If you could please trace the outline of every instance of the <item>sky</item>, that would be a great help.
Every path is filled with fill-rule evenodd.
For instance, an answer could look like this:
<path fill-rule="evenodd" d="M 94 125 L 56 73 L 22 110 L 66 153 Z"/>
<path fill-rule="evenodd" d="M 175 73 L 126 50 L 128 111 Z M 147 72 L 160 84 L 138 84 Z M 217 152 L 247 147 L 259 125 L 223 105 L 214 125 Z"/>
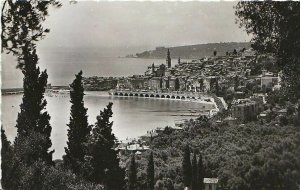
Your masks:
<path fill-rule="evenodd" d="M 75 4 L 71 4 L 66 0 L 62 0 L 63 6 L 60 8 L 50 8 L 49 15 L 43 25 L 51 30 L 43 40 L 39 41 L 37 45 L 38 49 L 39 65 L 42 69 L 48 69 L 49 81 L 57 85 L 67 85 L 69 81 L 61 82 L 52 82 L 63 80 L 64 77 L 73 78 L 75 73 L 80 69 L 89 69 L 97 73 L 100 66 L 91 64 L 96 61 L 101 62 L 101 59 L 88 57 L 95 51 L 98 56 L 121 56 L 154 49 L 159 46 L 171 47 L 178 46 L 208 43 L 229 42 L 241 42 L 250 41 L 250 37 L 235 23 L 234 6 L 238 3 L 233 1 L 227 2 L 197 2 L 193 1 L 189 2 L 114 2 L 80 1 Z M 21 87 L 23 74 L 15 68 L 17 64 L 14 57 L 2 54 L 1 64 L 2 68 L 2 88 Z M 76 56 L 76 51 L 81 53 L 80 60 L 72 61 Z M 66 53 L 68 48 L 70 49 L 75 48 L 75 54 Z M 87 76 L 94 74 L 88 71 Z M 109 61 L 102 64 L 111 64 Z M 82 52 L 88 52 L 91 54 L 85 54 Z M 71 61 L 72 65 L 66 64 Z"/>
<path fill-rule="evenodd" d="M 114 2 L 80 1 L 75 4 L 71 4 L 67 1 L 63 1 L 63 5 L 60 9 L 50 10 L 50 15 L 47 19 L 45 25 L 52 29 L 49 35 L 38 45 L 41 47 L 55 47 L 59 46 L 66 47 L 104 47 L 108 48 L 125 47 L 145 47 L 153 49 L 158 46 L 177 46 L 195 44 L 221 42 L 242 42 L 250 40 L 246 32 L 239 28 L 235 21 L 234 8 L 235 2 L 173 2 Z"/>

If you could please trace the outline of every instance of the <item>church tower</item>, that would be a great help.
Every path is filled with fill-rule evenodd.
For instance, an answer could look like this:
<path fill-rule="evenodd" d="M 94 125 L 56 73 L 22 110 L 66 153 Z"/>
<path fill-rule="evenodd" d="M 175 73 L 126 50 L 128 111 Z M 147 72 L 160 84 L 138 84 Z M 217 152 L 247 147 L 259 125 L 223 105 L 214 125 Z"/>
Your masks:
<path fill-rule="evenodd" d="M 167 54 L 167 59 L 166 60 L 168 68 L 171 68 L 171 60 L 169 48 Z"/>

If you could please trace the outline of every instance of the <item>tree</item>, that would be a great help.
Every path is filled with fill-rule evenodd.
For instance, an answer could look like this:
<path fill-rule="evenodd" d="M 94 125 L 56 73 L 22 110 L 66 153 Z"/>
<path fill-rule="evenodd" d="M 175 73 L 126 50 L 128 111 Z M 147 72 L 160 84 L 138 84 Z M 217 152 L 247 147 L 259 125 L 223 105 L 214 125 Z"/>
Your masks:
<path fill-rule="evenodd" d="M 237 74 L 234 78 L 234 89 L 237 90 L 237 88 L 238 88 L 240 84 L 240 80 L 238 75 Z"/>
<path fill-rule="evenodd" d="M 271 53 L 277 57 L 278 66 L 283 72 L 283 81 L 282 85 L 285 92 L 289 99 L 295 102 L 300 96 L 300 83 L 298 79 L 300 78 L 300 35 L 299 37 L 300 29 L 300 3 L 291 1 L 287 2 L 277 2 L 267 1 L 265 2 L 240 2 L 237 4 L 235 13 L 239 19 L 240 27 L 244 27 L 248 33 L 252 35 L 253 48 L 260 53 Z"/>
<path fill-rule="evenodd" d="M 45 110 L 47 103 L 44 98 L 44 94 L 47 83 L 48 76 L 46 71 L 40 72 L 38 65 L 38 57 L 36 53 L 36 44 L 39 40 L 43 39 L 45 35 L 50 29 L 43 29 L 43 23 L 48 15 L 48 9 L 50 6 L 55 7 L 59 7 L 62 5 L 57 1 L 53 0 L 47 1 L 19 1 L 5 0 L 3 3 L 1 18 L 2 27 L 1 40 L 2 42 L 1 51 L 16 56 L 18 63 L 17 67 L 21 70 L 24 76 L 23 83 L 23 89 L 24 91 L 16 126 L 17 130 L 17 135 L 12 148 L 9 148 L 5 135 L 2 138 L 6 148 L 3 149 L 3 173 L 2 184 L 10 189 L 22 189 L 21 180 L 26 174 L 28 167 L 37 162 L 42 162 L 46 165 L 53 164 L 52 159 L 52 155 L 54 151 L 48 151 L 52 144 L 50 138 L 51 131 L 52 129 L 49 122 L 50 116 Z M 26 182 L 36 185 L 36 178 Z M 5 158 L 9 154 L 9 161 Z M 10 166 L 8 168 L 8 162 Z"/>
<path fill-rule="evenodd" d="M 124 172 L 119 166 L 119 160 L 117 156 L 118 152 L 114 149 L 116 145 L 115 143 L 116 139 L 114 134 L 112 132 L 112 127 L 113 123 L 110 119 L 113 113 L 112 110 L 112 105 L 111 101 L 104 110 L 100 111 L 100 115 L 97 116 L 97 121 L 93 129 L 89 142 L 89 151 L 92 158 L 93 166 L 92 165 L 93 173 L 92 180 L 97 183 L 103 183 L 109 189 L 122 189 L 124 182 Z"/>
<path fill-rule="evenodd" d="M 204 186 L 203 180 L 205 176 L 204 170 L 205 172 L 203 165 L 202 157 L 203 156 L 199 155 L 198 162 L 198 177 L 197 175 L 200 189 L 203 189 L 204 187 Z"/>
<path fill-rule="evenodd" d="M 64 157 L 64 163 L 73 170 L 73 173 L 80 174 L 81 167 L 84 161 L 84 157 L 86 156 L 87 152 L 87 144 L 91 129 L 91 126 L 88 125 L 88 121 L 87 110 L 84 106 L 83 98 L 84 96 L 84 90 L 82 82 L 82 70 L 76 76 L 75 80 L 73 82 L 70 86 L 70 92 L 71 112 L 70 121 L 68 125 L 69 129 L 68 130 L 68 139 L 67 146 L 65 149 L 66 154 Z"/>
<path fill-rule="evenodd" d="M 237 50 L 235 48 L 233 51 L 233 55 L 237 55 Z"/>
<path fill-rule="evenodd" d="M 187 144 L 184 150 L 184 155 L 182 165 L 183 178 L 183 182 L 185 186 L 186 187 L 190 187 L 192 179 L 192 168 L 190 158 L 190 150 L 188 145 Z"/>
<path fill-rule="evenodd" d="M 215 49 L 213 53 L 214 55 L 215 57 L 217 55 L 217 51 Z"/>
<path fill-rule="evenodd" d="M 11 144 L 8 140 L 4 130 L 2 126 L 1 129 L 1 142 L 2 146 L 1 151 L 1 167 L 2 173 L 1 182 L 2 186 L 4 189 L 8 189 L 9 188 L 11 184 L 12 176 L 10 175 L 12 167 L 12 161 L 11 163 L 12 158 L 13 154 L 12 156 L 13 150 Z"/>
<path fill-rule="evenodd" d="M 136 189 L 137 181 L 137 176 L 136 165 L 135 161 L 135 157 L 134 153 L 131 157 L 131 158 L 128 174 L 128 190 L 134 190 Z"/>
<path fill-rule="evenodd" d="M 1 19 L 2 27 L 1 38 L 2 42 L 2 46 L 1 51 L 4 52 L 11 53 L 18 58 L 18 68 L 22 69 L 26 63 L 23 59 L 25 55 L 24 52 L 33 51 L 36 46 L 36 42 L 44 38 L 46 33 L 47 33 L 51 30 L 43 28 L 43 23 L 49 15 L 48 9 L 51 7 L 58 8 L 62 6 L 60 2 L 56 0 L 42 1 L 21 1 L 5 0 L 3 3 Z"/>
<path fill-rule="evenodd" d="M 49 122 L 50 118 L 48 113 L 45 109 L 47 103 L 44 97 L 45 90 L 46 88 L 48 75 L 45 71 L 41 73 L 38 67 L 36 67 L 38 60 L 35 49 L 29 49 L 26 44 L 23 48 L 24 49 L 23 54 L 24 54 L 23 58 L 24 64 L 22 71 L 24 75 L 23 83 L 23 87 L 24 91 L 22 104 L 20 106 L 21 111 L 18 115 L 16 127 L 17 127 L 17 136 L 15 140 L 15 146 L 22 146 L 22 144 L 29 136 L 34 134 L 43 136 L 44 140 L 39 142 L 41 147 L 40 151 L 30 155 L 25 152 L 22 157 L 27 158 L 23 161 L 30 164 L 39 159 L 41 159 L 49 163 L 53 162 L 52 161 L 52 155 L 54 151 L 49 151 L 49 149 L 52 145 L 50 137 L 52 128 Z"/>
<path fill-rule="evenodd" d="M 192 163 L 192 190 L 199 190 L 198 177 L 198 171 L 197 160 L 196 155 L 194 152 Z"/>
<path fill-rule="evenodd" d="M 153 152 L 151 152 L 148 160 L 147 171 L 147 186 L 148 190 L 154 190 L 154 184 L 155 186 L 154 179 L 154 167 Z"/>
<path fill-rule="evenodd" d="M 37 1 L 18 1 L 6 0 L 3 4 L 1 17 L 2 27 L 1 39 L 2 43 L 1 51 L 12 54 L 17 57 L 18 64 L 17 67 L 21 70 L 24 75 L 23 86 L 24 91 L 22 104 L 20 106 L 21 111 L 19 113 L 16 126 L 18 134 L 14 143 L 16 147 L 21 144 L 19 143 L 27 140 L 29 133 L 34 134 L 41 135 L 45 138 L 42 142 L 40 151 L 42 151 L 32 155 L 27 154 L 21 155 L 25 158 L 21 161 L 30 164 L 40 158 L 48 163 L 52 163 L 52 154 L 54 151 L 48 152 L 51 145 L 50 135 L 51 133 L 51 127 L 49 123 L 50 117 L 48 113 L 45 110 L 47 102 L 44 98 L 44 94 L 48 77 L 46 71 L 40 73 L 39 67 L 37 67 L 38 61 L 38 57 L 36 53 L 36 42 L 44 38 L 45 33 L 49 32 L 49 29 L 44 29 L 42 24 L 48 15 L 48 9 L 50 6 L 55 7 L 60 7 L 61 5 L 58 1 L 52 0 L 43 2 Z"/>
<path fill-rule="evenodd" d="M 178 91 L 180 88 L 180 83 L 178 78 L 176 78 L 175 81 L 175 91 Z"/>

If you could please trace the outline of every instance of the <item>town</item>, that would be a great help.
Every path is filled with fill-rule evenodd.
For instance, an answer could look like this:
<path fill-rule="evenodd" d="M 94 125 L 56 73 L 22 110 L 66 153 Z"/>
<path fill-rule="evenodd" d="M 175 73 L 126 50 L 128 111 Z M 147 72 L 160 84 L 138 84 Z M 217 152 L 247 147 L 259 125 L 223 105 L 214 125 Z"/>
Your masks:
<path fill-rule="evenodd" d="M 252 49 L 245 49 L 235 50 L 223 56 L 218 56 L 216 51 L 213 52 L 213 56 L 186 62 L 182 62 L 179 57 L 177 63 L 172 66 L 170 50 L 166 51 L 166 63 L 158 65 L 154 63 L 147 68 L 144 75 L 134 75 L 129 77 L 115 78 L 110 77 L 106 78 L 96 77 L 84 78 L 84 87 L 89 90 L 102 88 L 109 89 L 112 96 L 126 97 L 135 96 L 143 98 L 148 98 L 171 99 L 194 101 L 207 100 L 206 103 L 213 102 L 216 107 L 215 112 L 204 112 L 198 113 L 199 118 L 193 121 L 184 120 L 175 124 L 175 126 L 158 127 L 135 139 L 128 139 L 119 141 L 116 150 L 118 150 L 120 158 L 124 161 L 134 153 L 136 160 L 142 160 L 142 154 L 148 155 L 149 150 L 153 147 L 153 139 L 161 139 L 167 134 L 180 135 L 191 128 L 191 123 L 195 123 L 200 126 L 209 118 L 215 125 L 244 126 L 245 124 L 253 121 L 263 123 L 270 122 L 275 116 L 279 119 L 281 124 L 285 123 L 291 109 L 295 111 L 296 107 L 291 105 L 285 106 L 267 103 L 267 98 L 270 102 L 272 95 L 281 89 L 282 72 L 277 69 L 276 60 L 271 54 L 258 54 Z M 206 189 L 215 189 L 218 185 L 219 180 L 217 176 L 204 176 L 203 181 L 203 187 Z M 106 82 L 106 87 L 100 86 Z"/>
<path fill-rule="evenodd" d="M 87 189 L 102 190 L 300 190 L 300 62 L 300 3 L 295 1 L 280 2 L 276 1 L 257 2 L 253 1 L 187 2 L 132 2 L 37 1 L 18 1 L 4 0 L 1 15 L 2 31 L 1 35 L 3 63 L 3 85 L 1 101 L 1 180 L 0 189 L 11 190 L 53 189 L 80 190 Z"/>
<path fill-rule="evenodd" d="M 259 116 L 264 117 L 263 111 L 267 110 L 266 103 L 266 98 L 268 93 L 280 89 L 280 83 L 282 75 L 280 71 L 276 70 L 275 59 L 272 55 L 267 54 L 261 55 L 257 55 L 254 50 L 244 48 L 239 50 L 234 49 L 232 52 L 228 52 L 224 55 L 218 56 L 216 51 L 212 52 L 213 56 L 184 62 L 179 59 L 181 58 L 176 59 L 176 64 L 172 64 L 171 53 L 168 49 L 166 53 L 166 64 L 153 64 L 148 67 L 143 75 L 135 75 L 127 77 L 98 77 L 96 76 L 84 78 L 84 88 L 87 90 L 111 90 L 110 95 L 125 96 L 137 96 L 170 99 L 174 99 L 207 100 L 207 102 L 214 102 L 218 110 L 228 108 L 232 110 L 230 119 L 242 120 L 242 122 L 254 120 Z M 207 98 L 212 96 L 212 99 Z"/>

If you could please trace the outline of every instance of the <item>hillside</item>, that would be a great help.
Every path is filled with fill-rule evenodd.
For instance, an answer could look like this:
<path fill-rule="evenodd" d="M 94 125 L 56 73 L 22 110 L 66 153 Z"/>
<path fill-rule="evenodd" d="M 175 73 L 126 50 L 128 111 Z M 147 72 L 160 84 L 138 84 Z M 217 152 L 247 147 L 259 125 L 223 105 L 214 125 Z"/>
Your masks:
<path fill-rule="evenodd" d="M 172 59 L 176 59 L 179 57 L 183 59 L 188 59 L 201 58 L 205 56 L 212 56 L 214 51 L 216 50 L 217 51 L 217 55 L 225 55 L 227 51 L 228 52 L 233 52 L 234 49 L 238 49 L 237 50 L 245 48 L 247 49 L 251 47 L 251 43 L 247 42 L 231 42 L 227 43 L 214 43 L 204 44 L 192 45 L 173 47 L 169 47 L 171 54 Z M 151 50 L 145 51 L 141 53 L 136 53 L 136 57 L 141 58 L 165 58 L 166 56 L 167 51 L 168 47 L 158 47 L 154 50 Z"/>

